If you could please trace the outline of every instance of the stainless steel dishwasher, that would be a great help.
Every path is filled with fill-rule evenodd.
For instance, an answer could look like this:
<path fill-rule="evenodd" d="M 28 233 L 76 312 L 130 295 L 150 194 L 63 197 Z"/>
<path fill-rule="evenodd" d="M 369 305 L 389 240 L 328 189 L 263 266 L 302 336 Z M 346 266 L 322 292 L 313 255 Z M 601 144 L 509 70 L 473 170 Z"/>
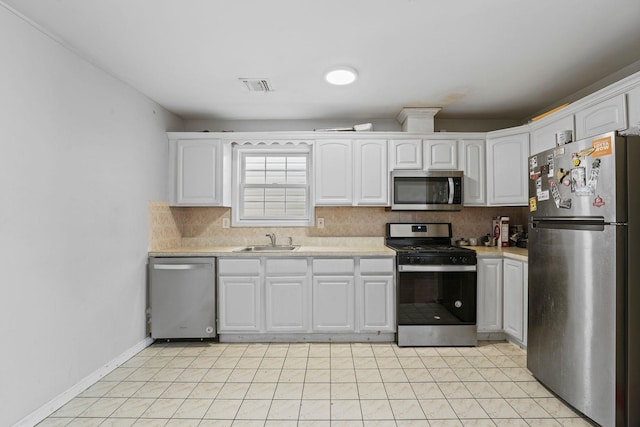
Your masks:
<path fill-rule="evenodd" d="M 212 338 L 216 336 L 215 313 L 215 258 L 207 257 L 150 257 L 149 267 L 150 277 L 149 286 L 150 290 L 149 301 L 149 307 L 151 331 L 151 337 L 155 339 L 167 339 Z"/>

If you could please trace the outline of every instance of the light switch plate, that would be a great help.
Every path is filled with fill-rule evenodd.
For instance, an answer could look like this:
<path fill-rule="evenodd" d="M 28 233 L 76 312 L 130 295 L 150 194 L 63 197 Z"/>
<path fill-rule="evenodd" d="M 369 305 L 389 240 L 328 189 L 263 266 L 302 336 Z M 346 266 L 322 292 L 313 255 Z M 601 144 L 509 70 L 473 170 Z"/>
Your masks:
<path fill-rule="evenodd" d="M 317 218 L 316 222 L 317 228 L 322 229 L 323 229 L 325 224 L 324 222 L 324 218 Z"/>
<path fill-rule="evenodd" d="M 228 218 L 223 218 L 222 221 L 222 228 L 230 228 L 230 219 Z"/>

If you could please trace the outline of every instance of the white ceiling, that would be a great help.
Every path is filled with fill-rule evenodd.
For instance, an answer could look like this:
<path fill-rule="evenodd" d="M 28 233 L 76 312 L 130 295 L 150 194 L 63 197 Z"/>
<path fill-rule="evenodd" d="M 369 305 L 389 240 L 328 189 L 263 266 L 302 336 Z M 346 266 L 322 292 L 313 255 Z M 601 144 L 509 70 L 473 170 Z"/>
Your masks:
<path fill-rule="evenodd" d="M 481 119 L 485 118 L 522 119 L 640 59 L 640 0 L 217 0 L 3 0 L 11 7 L 84 57 L 123 80 L 163 106 L 186 119 L 330 119 L 335 118 L 372 119 L 395 118 L 403 106 L 442 107 L 439 118 Z M 348 87 L 332 87 L 323 81 L 323 73 L 333 65 L 350 65 L 359 71 L 359 81 Z M 269 93 L 250 93 L 239 81 L 240 77 L 268 78 L 276 91 Z"/>

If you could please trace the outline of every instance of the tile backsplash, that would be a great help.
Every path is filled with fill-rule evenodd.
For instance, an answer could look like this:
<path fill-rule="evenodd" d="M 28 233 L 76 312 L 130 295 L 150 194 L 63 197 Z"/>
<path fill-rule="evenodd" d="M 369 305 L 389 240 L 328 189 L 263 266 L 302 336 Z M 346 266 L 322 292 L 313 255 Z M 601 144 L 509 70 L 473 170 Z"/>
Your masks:
<path fill-rule="evenodd" d="M 181 246 L 213 246 L 267 244 L 268 240 L 264 234 L 275 233 L 281 242 L 286 242 L 286 237 L 292 237 L 295 244 L 313 244 L 321 238 L 385 237 L 385 224 L 389 222 L 452 222 L 454 238 L 467 237 L 480 237 L 491 232 L 491 219 L 498 215 L 510 217 L 511 224 L 521 224 L 526 226 L 528 211 L 527 207 L 466 207 L 460 212 L 405 212 L 389 211 L 381 207 L 315 207 L 315 218 L 324 218 L 325 227 L 321 229 L 314 227 L 240 227 L 222 228 L 222 219 L 231 217 L 230 208 L 218 207 L 171 207 L 165 202 L 153 202 L 149 203 L 150 250 L 158 250 Z"/>

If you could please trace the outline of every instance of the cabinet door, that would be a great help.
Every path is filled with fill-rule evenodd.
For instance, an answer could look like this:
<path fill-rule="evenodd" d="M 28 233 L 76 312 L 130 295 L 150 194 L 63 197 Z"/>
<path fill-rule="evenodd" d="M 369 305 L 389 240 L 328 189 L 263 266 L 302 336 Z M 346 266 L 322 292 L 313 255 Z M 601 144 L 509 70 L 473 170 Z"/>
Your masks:
<path fill-rule="evenodd" d="M 219 301 L 219 323 L 218 328 L 219 332 L 223 332 L 260 331 L 261 327 L 260 319 L 261 315 L 260 304 L 261 300 L 260 289 L 260 277 L 230 277 L 219 277 L 218 285 Z"/>
<path fill-rule="evenodd" d="M 502 259 L 484 258 L 479 258 L 477 264 L 478 271 L 477 278 L 477 324 L 478 332 L 493 332 L 502 331 L 502 313 L 503 309 L 502 294 L 502 276 L 503 272 Z"/>
<path fill-rule="evenodd" d="M 388 187 L 389 179 L 387 157 L 387 140 L 357 140 L 354 145 L 355 153 L 355 204 L 362 206 L 380 206 L 388 205 Z"/>
<path fill-rule="evenodd" d="M 354 280 L 353 276 L 315 276 L 313 280 L 313 327 L 314 331 L 342 331 L 351 332 L 355 330 L 354 323 Z"/>
<path fill-rule="evenodd" d="M 334 206 L 345 205 L 352 205 L 353 200 L 352 193 L 353 182 L 352 179 L 353 172 L 352 157 L 352 144 L 350 140 L 326 140 L 315 142 L 315 205 L 322 205 Z"/>
<path fill-rule="evenodd" d="M 599 103 L 576 113 L 576 140 L 586 138 L 607 132 L 626 129 L 627 125 L 626 108 L 625 95 L 622 94 Z"/>
<path fill-rule="evenodd" d="M 528 261 L 523 264 L 523 336 L 522 343 L 526 348 L 528 337 Z"/>
<path fill-rule="evenodd" d="M 423 165 L 422 146 L 422 140 L 418 139 L 409 139 L 405 140 L 390 140 L 390 162 L 392 170 L 405 169 L 422 169 Z"/>
<path fill-rule="evenodd" d="M 393 289 L 393 276 L 361 276 L 358 283 L 359 330 L 368 331 L 382 331 L 391 332 L 395 331 L 395 325 Z"/>
<path fill-rule="evenodd" d="M 219 140 L 178 140 L 170 142 L 171 153 L 170 158 L 170 175 L 172 192 L 171 197 L 172 205 L 189 206 L 222 206 L 222 171 L 221 144 Z"/>
<path fill-rule="evenodd" d="M 266 306 L 265 310 L 266 318 L 266 330 L 272 332 L 284 332 L 288 331 L 297 332 L 303 332 L 307 330 L 307 322 L 306 320 L 308 312 L 307 281 L 306 277 L 267 277 L 265 283 L 266 287 L 265 292 L 265 298 Z"/>
<path fill-rule="evenodd" d="M 487 139 L 487 196 L 489 205 L 496 205 L 523 206 L 528 205 L 528 170 L 527 165 L 529 149 L 529 133 L 522 133 L 513 135 Z"/>
<path fill-rule="evenodd" d="M 530 155 L 536 154 L 549 149 L 556 147 L 556 132 L 570 130 L 575 137 L 574 124 L 574 115 L 570 115 L 563 118 L 561 118 L 535 130 L 531 134 L 531 138 Z"/>
<path fill-rule="evenodd" d="M 425 170 L 458 170 L 457 149 L 457 140 L 425 140 L 423 146 L 424 161 L 423 162 Z"/>
<path fill-rule="evenodd" d="M 628 92 L 627 96 L 628 108 L 628 127 L 634 127 L 637 131 L 640 126 L 640 86 L 637 86 Z"/>
<path fill-rule="evenodd" d="M 503 280 L 504 304 L 504 316 L 503 320 L 505 333 L 516 339 L 517 341 L 522 342 L 524 337 L 524 323 L 523 321 L 525 312 L 524 307 L 523 263 L 515 260 L 505 259 L 503 262 L 504 267 Z"/>
<path fill-rule="evenodd" d="M 460 157 L 459 162 L 460 166 L 464 172 L 463 196 L 465 206 L 481 205 L 486 205 L 486 173 L 485 144 L 485 140 L 463 140 L 459 142 L 459 149 Z"/>

